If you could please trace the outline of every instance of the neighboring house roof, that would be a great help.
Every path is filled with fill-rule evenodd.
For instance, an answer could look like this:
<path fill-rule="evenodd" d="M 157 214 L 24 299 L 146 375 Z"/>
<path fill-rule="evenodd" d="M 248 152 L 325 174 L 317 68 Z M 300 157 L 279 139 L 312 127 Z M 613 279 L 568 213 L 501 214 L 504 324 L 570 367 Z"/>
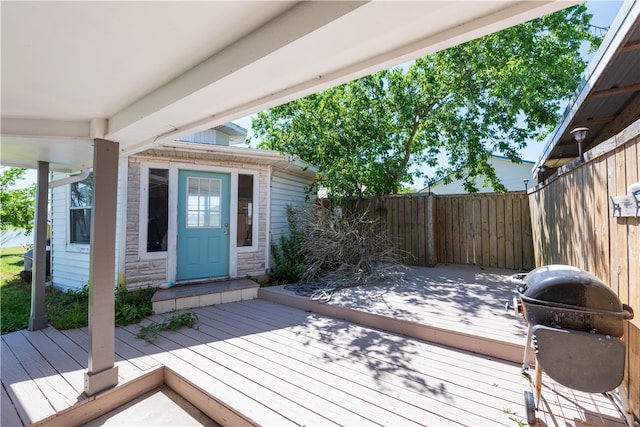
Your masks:
<path fill-rule="evenodd" d="M 579 154 L 578 144 L 570 133 L 574 128 L 589 127 L 583 150 L 588 151 L 621 131 L 640 118 L 640 1 L 623 2 L 618 14 L 601 45 L 586 70 L 582 82 L 566 109 L 563 118 L 547 140 L 546 147 L 534 167 L 534 174 L 543 166 L 547 169 L 539 177 L 547 178 L 559 167 L 575 159 Z"/>
<path fill-rule="evenodd" d="M 497 176 L 508 191 L 520 191 L 525 189 L 524 179 L 528 180 L 528 185 L 536 184 L 532 181 L 531 170 L 534 162 L 525 160 L 520 163 L 515 163 L 503 156 L 492 155 L 487 161 L 495 168 Z M 454 178 L 450 183 L 446 183 L 446 177 L 437 181 L 433 184 L 420 190 L 419 192 L 429 192 L 442 195 L 445 194 L 466 194 L 467 192 L 463 186 L 462 181 Z M 482 187 L 482 177 L 476 177 L 475 185 L 480 193 L 494 192 L 493 187 Z"/>

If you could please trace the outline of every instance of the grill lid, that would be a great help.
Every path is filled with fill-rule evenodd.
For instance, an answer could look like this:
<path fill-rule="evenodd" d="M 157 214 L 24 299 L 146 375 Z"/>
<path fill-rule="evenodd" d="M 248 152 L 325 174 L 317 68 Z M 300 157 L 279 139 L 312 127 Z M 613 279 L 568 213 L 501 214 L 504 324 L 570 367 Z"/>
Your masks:
<path fill-rule="evenodd" d="M 534 270 L 525 277 L 523 285 L 519 287 L 518 291 L 525 301 L 541 304 L 547 302 L 613 312 L 622 312 L 622 305 L 616 294 L 600 280 L 591 274 L 578 268 L 566 265 L 547 265 Z"/>

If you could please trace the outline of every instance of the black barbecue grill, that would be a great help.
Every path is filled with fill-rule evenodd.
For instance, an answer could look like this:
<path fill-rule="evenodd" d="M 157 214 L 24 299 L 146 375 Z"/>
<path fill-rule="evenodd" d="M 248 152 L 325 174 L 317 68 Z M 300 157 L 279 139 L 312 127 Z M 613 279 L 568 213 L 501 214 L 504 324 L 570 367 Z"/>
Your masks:
<path fill-rule="evenodd" d="M 615 293 L 596 277 L 585 271 L 566 265 L 549 265 L 538 268 L 527 274 L 513 276 L 518 294 L 514 307 L 517 312 L 522 312 L 529 324 L 522 368 L 522 373 L 528 375 L 529 361 L 529 349 L 533 343 L 536 356 L 534 387 L 536 392 L 535 401 L 532 392 L 525 391 L 525 402 L 527 409 L 527 420 L 529 424 L 536 424 L 535 412 L 541 393 L 542 369 L 559 384 L 578 390 L 591 393 L 602 393 L 611 391 L 620 384 L 624 376 L 625 360 L 625 344 L 621 339 L 625 321 L 633 318 L 633 309 L 620 301 Z"/>

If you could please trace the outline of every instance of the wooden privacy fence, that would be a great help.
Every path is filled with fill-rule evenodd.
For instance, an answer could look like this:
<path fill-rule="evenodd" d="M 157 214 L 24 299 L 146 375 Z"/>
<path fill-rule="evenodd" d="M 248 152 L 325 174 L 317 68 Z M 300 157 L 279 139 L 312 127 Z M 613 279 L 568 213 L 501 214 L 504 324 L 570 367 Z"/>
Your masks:
<path fill-rule="evenodd" d="M 612 198 L 628 194 L 628 186 L 640 181 L 640 119 L 623 131 L 584 154 L 584 162 L 575 161 L 560 168 L 556 173 L 530 192 L 537 265 L 542 265 L 559 263 L 572 265 L 588 271 L 605 282 L 613 290 L 623 303 L 630 305 L 636 312 L 635 318 L 626 324 L 624 338 L 627 348 L 626 373 L 620 388 L 622 397 L 635 415 L 640 415 L 640 217 L 634 208 L 627 215 L 612 207 Z"/>
<path fill-rule="evenodd" d="M 519 270 L 529 270 L 534 267 L 532 234 L 528 200 L 524 191 L 504 194 L 486 194 L 443 196 L 423 193 L 377 197 L 364 199 L 359 203 L 358 210 L 361 214 L 366 213 L 370 219 L 383 223 L 388 235 L 405 255 L 405 263 L 411 265 L 430 266 L 439 263 L 458 263 Z M 353 211 L 356 202 L 352 201 L 345 205 L 345 211 Z"/>
<path fill-rule="evenodd" d="M 436 222 L 435 226 L 436 242 L 436 258 L 442 263 L 469 264 L 519 270 L 530 270 L 534 268 L 533 244 L 528 200 L 524 191 L 501 194 L 483 194 L 452 196 L 440 196 L 436 198 Z"/>

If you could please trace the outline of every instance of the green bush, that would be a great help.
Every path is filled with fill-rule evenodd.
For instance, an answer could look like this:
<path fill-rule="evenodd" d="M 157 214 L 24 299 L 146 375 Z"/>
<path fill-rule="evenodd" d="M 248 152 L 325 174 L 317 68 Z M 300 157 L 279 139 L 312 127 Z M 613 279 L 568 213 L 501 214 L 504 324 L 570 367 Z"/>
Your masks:
<path fill-rule="evenodd" d="M 302 249 L 306 235 L 298 220 L 296 210 L 288 204 L 286 211 L 289 233 L 288 235 L 280 235 L 279 244 L 271 243 L 272 254 L 275 262 L 275 266 L 269 274 L 271 280 L 281 284 L 298 282 L 307 270 L 305 259 L 305 254 Z"/>
<path fill-rule="evenodd" d="M 24 281 L 20 278 L 19 274 L 23 267 L 23 254 L 26 250 L 21 247 L 3 248 L 0 252 L 0 322 L 2 335 L 3 334 L 28 328 L 31 305 L 31 284 Z M 62 330 L 88 326 L 88 304 L 89 288 L 86 284 L 82 289 L 64 291 L 48 285 L 45 289 L 45 311 L 50 324 L 57 329 Z M 115 293 L 115 325 L 125 325 L 138 322 L 152 313 L 151 299 L 156 288 L 148 288 L 131 291 L 122 288 Z"/>
<path fill-rule="evenodd" d="M 89 287 L 86 285 L 78 290 L 69 289 L 65 291 L 58 290 L 52 286 L 47 287 L 45 296 L 46 314 L 51 325 L 59 330 L 71 329 L 86 326 L 88 322 L 88 303 Z"/>
<path fill-rule="evenodd" d="M 151 300 L 156 288 L 147 288 L 130 291 L 125 288 L 117 290 L 115 304 L 115 321 L 116 325 L 126 325 L 140 322 L 144 317 L 153 314 Z"/>

